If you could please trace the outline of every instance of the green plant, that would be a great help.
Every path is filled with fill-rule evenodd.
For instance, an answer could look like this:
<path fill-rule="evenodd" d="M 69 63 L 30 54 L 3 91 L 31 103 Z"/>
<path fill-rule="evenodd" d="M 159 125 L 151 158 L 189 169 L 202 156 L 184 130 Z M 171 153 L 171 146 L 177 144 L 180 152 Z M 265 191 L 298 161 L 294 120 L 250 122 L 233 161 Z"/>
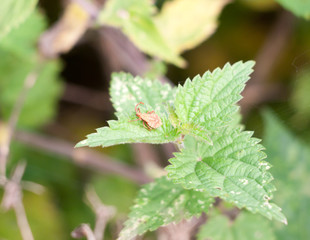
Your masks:
<path fill-rule="evenodd" d="M 88 135 L 86 139 L 78 143 L 76 147 L 88 146 L 92 147 L 99 146 L 106 147 L 118 144 L 131 143 L 151 143 L 156 144 L 172 142 L 178 146 L 181 152 L 174 153 L 175 157 L 169 160 L 171 164 L 166 167 L 167 177 L 160 178 L 142 187 L 119 239 L 128 239 L 172 222 L 199 215 L 203 212 L 208 212 L 214 198 L 218 197 L 240 208 L 244 208 L 253 213 L 259 213 L 270 219 L 275 219 L 286 224 L 287 220 L 278 206 L 270 202 L 275 187 L 270 183 L 273 178 L 268 171 L 270 167 L 269 163 L 263 160 L 267 157 L 263 151 L 263 146 L 259 144 L 260 140 L 252 137 L 252 132 L 244 131 L 241 125 L 235 122 L 238 111 L 237 103 L 241 98 L 240 94 L 253 70 L 254 61 L 238 62 L 232 65 L 226 64 L 223 69 L 218 68 L 212 72 L 208 71 L 202 76 L 196 76 L 193 80 L 187 79 L 183 86 L 179 86 L 174 88 L 167 84 L 162 84 L 155 80 L 139 78 L 123 73 L 113 74 L 110 93 L 114 108 L 118 119 L 109 121 L 109 126 L 100 128 L 94 133 Z M 154 110 L 163 123 L 160 127 L 150 130 L 146 129 L 141 121 L 131 121 L 137 118 L 135 114 L 135 105 L 140 102 L 145 102 L 145 112 Z"/>
<path fill-rule="evenodd" d="M 301 132 L 304 140 L 310 137 L 307 127 L 310 120 L 308 91 L 309 69 L 309 30 L 310 2 L 303 0 L 125 0 L 69 0 L 60 7 L 60 1 L 17 0 L 2 0 L 0 4 L 0 206 L 0 239 L 68 239 L 71 231 L 72 237 L 94 239 L 116 239 L 118 227 L 128 213 L 128 219 L 119 236 L 120 240 L 129 239 L 160 228 L 156 234 L 160 240 L 162 232 L 166 239 L 179 239 L 179 232 L 186 233 L 181 239 L 192 239 L 199 228 L 196 238 L 200 240 L 275 240 L 310 239 L 309 160 L 309 144 L 302 142 L 296 131 Z M 283 100 L 286 90 L 282 85 L 293 83 L 292 98 L 271 106 L 279 115 L 266 110 L 263 115 L 264 125 L 263 146 L 241 125 L 238 102 L 255 62 L 239 62 L 195 77 L 176 87 L 153 80 L 157 78 L 164 82 L 176 82 L 183 79 L 180 75 L 190 75 L 208 67 L 212 68 L 223 64 L 228 59 L 250 59 L 257 56 L 257 72 L 244 93 L 245 98 L 242 107 L 248 129 L 257 128 L 256 136 L 260 136 L 260 119 L 253 110 L 255 104 Z M 109 118 L 111 111 L 106 101 L 108 73 L 122 69 L 142 77 L 137 77 L 124 73 L 112 74 L 110 93 L 117 117 L 82 141 L 76 146 L 107 147 L 102 152 L 88 149 L 73 149 L 75 144 L 62 141 L 70 139 L 75 142 L 105 119 Z M 164 158 L 172 151 L 160 152 L 165 146 L 128 146 L 128 143 L 175 144 L 176 151 L 171 159 Z M 81 62 L 79 51 L 92 59 L 81 68 L 71 63 Z M 152 165 L 152 157 L 159 166 L 168 165 L 165 170 Z M 271 172 L 275 179 L 274 184 L 278 190 L 274 195 Z M 155 239 L 155 233 L 147 233 L 146 239 Z M 141 188 L 130 211 L 129 209 L 139 187 Z M 135 106 L 141 102 L 140 111 L 135 112 Z M 88 81 L 96 74 L 96 83 Z M 272 200 L 282 207 L 286 217 Z M 101 49 L 96 54 L 88 49 Z M 177 67 L 188 68 L 183 73 Z M 140 157 L 147 151 L 147 158 Z M 206 218 L 208 223 L 200 226 Z"/>

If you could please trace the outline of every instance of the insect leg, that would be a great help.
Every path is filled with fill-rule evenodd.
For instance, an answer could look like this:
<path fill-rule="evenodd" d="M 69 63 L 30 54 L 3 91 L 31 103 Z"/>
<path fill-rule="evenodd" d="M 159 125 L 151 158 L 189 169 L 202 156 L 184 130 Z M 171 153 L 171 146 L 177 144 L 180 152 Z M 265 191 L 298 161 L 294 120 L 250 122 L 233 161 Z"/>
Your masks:
<path fill-rule="evenodd" d="M 150 131 L 151 130 L 153 129 L 144 121 L 143 122 L 144 127 Z"/>
<path fill-rule="evenodd" d="M 140 103 L 136 104 L 135 109 L 136 113 L 140 113 L 140 109 L 138 108 L 137 107 L 141 104 L 145 104 L 142 102 L 138 102 Z"/>
<path fill-rule="evenodd" d="M 140 118 L 139 119 L 131 120 L 127 122 L 132 122 L 142 120 Z"/>

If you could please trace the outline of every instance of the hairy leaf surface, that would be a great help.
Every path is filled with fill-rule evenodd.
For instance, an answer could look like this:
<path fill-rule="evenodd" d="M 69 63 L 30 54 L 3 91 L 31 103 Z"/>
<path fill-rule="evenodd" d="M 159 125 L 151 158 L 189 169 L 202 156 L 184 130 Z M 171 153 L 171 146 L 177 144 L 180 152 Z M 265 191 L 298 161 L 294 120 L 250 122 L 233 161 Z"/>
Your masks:
<path fill-rule="evenodd" d="M 155 143 L 153 144 L 166 143 L 171 142 L 176 140 L 179 135 L 176 129 L 172 127 L 167 117 L 161 116 L 161 120 L 163 124 L 158 128 L 150 130 L 146 129 L 141 121 L 137 122 L 129 122 L 132 121 L 128 119 L 116 121 L 108 121 L 109 127 L 98 128 L 96 133 L 89 134 L 86 139 L 79 142 L 76 146 L 77 147 L 89 146 L 92 147 L 100 146 L 105 147 L 111 146 L 119 144 L 132 143 Z"/>
<path fill-rule="evenodd" d="M 149 107 L 148 111 L 154 111 L 165 112 L 164 105 L 172 104 L 175 96 L 175 88 L 173 88 L 168 84 L 162 84 L 157 80 L 153 80 L 146 78 L 134 77 L 130 74 L 122 73 L 113 73 L 112 78 L 110 92 L 111 100 L 119 118 L 127 118 L 133 115 L 135 105 L 142 101 L 146 106 L 140 105 L 141 112 L 143 108 L 145 111 L 147 106 Z"/>
<path fill-rule="evenodd" d="M 240 92 L 244 89 L 245 84 L 253 70 L 254 63 L 252 60 L 247 62 L 238 62 L 232 65 L 226 64 L 223 69 L 218 68 L 212 72 L 207 71 L 202 77 L 198 75 L 192 80 L 186 80 L 184 86 L 179 86 L 176 94 L 175 105 L 176 113 L 186 132 L 191 132 L 196 136 L 195 132 L 200 132 L 206 135 L 206 141 L 210 143 L 209 134 L 217 131 L 221 128 L 227 126 L 232 119 L 234 114 L 238 111 L 238 107 L 236 104 L 241 98 Z"/>
<path fill-rule="evenodd" d="M 198 216 L 203 212 L 207 212 L 214 199 L 204 192 L 183 189 L 182 186 L 173 183 L 164 177 L 158 179 L 154 182 L 143 186 L 143 187 L 139 192 L 138 196 L 135 201 L 135 205 L 133 206 L 129 215 L 129 219 L 125 223 L 125 228 L 120 232 L 119 240 L 131 239 L 136 236 L 144 233 L 147 231 L 152 231 L 157 229 L 158 227 L 166 225 L 173 222 L 178 222 L 184 218 L 188 219 L 194 216 Z"/>
<path fill-rule="evenodd" d="M 109 121 L 109 127 L 98 128 L 96 133 L 89 134 L 86 139 L 77 144 L 76 147 L 88 146 L 92 147 L 99 146 L 106 147 L 118 144 L 131 143 L 165 143 L 175 141 L 179 134 L 178 129 L 173 127 L 170 122 L 164 105 L 172 104 L 175 91 L 167 84 L 162 84 L 156 80 L 144 79 L 123 73 L 112 74 L 112 81 L 110 91 L 111 98 L 113 105 L 117 112 L 118 121 Z M 145 105 L 139 105 L 141 113 L 145 113 L 149 111 L 154 111 L 160 118 L 163 125 L 155 129 L 149 130 L 145 128 L 142 121 L 136 116 L 135 107 L 138 102 L 143 102 Z"/>
<path fill-rule="evenodd" d="M 225 200 L 233 203 L 240 208 L 244 207 L 254 213 L 258 212 L 270 219 L 273 218 L 285 223 L 287 222 L 279 207 L 269 201 L 275 188 L 270 182 L 273 178 L 267 171 L 271 166 L 263 160 L 266 156 L 262 151 L 263 147 L 256 138 L 251 138 L 252 132 L 243 132 L 239 129 L 233 129 L 227 128 L 219 134 L 215 134 L 211 135 L 214 144 L 212 146 L 203 142 L 198 142 L 195 138 L 188 136 L 185 139 L 183 148 L 180 153 L 175 153 L 175 158 L 170 159 L 171 165 L 166 168 L 169 177 L 173 179 L 176 183 L 181 183 L 185 188 L 192 189 L 201 189 L 205 190 L 213 196 L 220 197 Z"/>

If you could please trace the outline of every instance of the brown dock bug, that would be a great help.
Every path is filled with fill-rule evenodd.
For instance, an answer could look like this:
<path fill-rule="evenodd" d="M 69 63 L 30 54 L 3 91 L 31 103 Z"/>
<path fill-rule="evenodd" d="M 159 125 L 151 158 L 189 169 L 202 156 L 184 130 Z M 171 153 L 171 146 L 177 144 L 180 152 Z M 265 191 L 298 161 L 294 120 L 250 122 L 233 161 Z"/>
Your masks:
<path fill-rule="evenodd" d="M 149 130 L 155 129 L 161 126 L 162 124 L 160 117 L 153 111 L 149 111 L 146 113 L 141 113 L 140 108 L 137 107 L 141 104 L 145 104 L 143 102 L 139 102 L 135 107 L 136 115 L 139 119 L 136 120 L 142 120 L 143 122 L 144 127 L 148 129 Z"/>

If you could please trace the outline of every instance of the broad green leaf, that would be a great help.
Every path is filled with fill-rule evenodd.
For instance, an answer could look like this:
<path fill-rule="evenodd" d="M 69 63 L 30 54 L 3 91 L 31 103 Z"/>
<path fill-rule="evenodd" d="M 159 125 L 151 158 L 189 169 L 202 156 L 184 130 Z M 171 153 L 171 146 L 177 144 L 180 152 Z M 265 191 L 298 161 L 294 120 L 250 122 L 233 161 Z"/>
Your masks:
<path fill-rule="evenodd" d="M 300 17 L 303 17 L 309 20 L 310 18 L 310 1 L 308 0 L 293 0 L 295 1 L 289 0 L 276 0 L 277 2 L 283 6 L 283 7 L 292 12 L 296 15 Z"/>
<path fill-rule="evenodd" d="M 140 76 L 134 77 L 130 74 L 122 73 L 113 73 L 112 78 L 110 90 L 110 94 L 113 105 L 117 112 L 117 116 L 120 118 L 127 118 L 133 115 L 135 107 L 137 103 L 142 102 L 150 107 L 149 111 L 153 110 L 163 112 L 165 112 L 164 105 L 172 104 L 175 96 L 175 88 L 173 88 L 168 84 L 162 84 L 157 80 L 153 80 L 146 78 L 142 79 Z M 143 105 L 140 105 L 140 108 L 143 108 Z"/>
<path fill-rule="evenodd" d="M 0 79 L 0 90 L 1 114 L 5 121 L 8 119 L 15 103 L 23 87 L 25 79 L 29 73 L 36 69 L 39 62 L 37 55 L 36 42 L 37 38 L 43 30 L 45 23 L 41 15 L 35 13 L 22 24 L 7 35 L 0 44 L 0 70 L 1 74 Z M 37 127 L 47 122 L 54 116 L 56 108 L 57 101 L 61 93 L 61 84 L 58 80 L 58 75 L 60 71 L 60 63 L 57 61 L 51 61 L 44 64 L 39 72 L 38 78 L 34 87 L 30 90 L 28 94 L 20 115 L 18 124 L 23 126 L 32 127 Z"/>
<path fill-rule="evenodd" d="M 198 240 L 210 240 L 208 239 L 217 240 L 275 240 L 275 237 L 269 222 L 265 219 L 258 215 L 254 215 L 250 213 L 246 212 L 241 212 L 234 221 L 229 220 L 228 218 L 222 215 L 211 216 L 207 222 L 207 223 L 202 226 L 198 234 Z"/>
<path fill-rule="evenodd" d="M 123 31 L 136 46 L 146 53 L 152 55 L 179 66 L 183 66 L 185 62 L 177 53 L 172 50 L 159 31 L 153 20 L 152 15 L 154 11 L 151 1 L 147 0 L 108 0 L 100 14 L 98 22 L 100 24 L 105 24 L 121 28 Z"/>
<path fill-rule="evenodd" d="M 6 35 L 11 29 L 16 27 L 24 21 L 30 14 L 34 9 L 37 3 L 37 0 L 2 0 L 1 2 L 0 15 L 0 42 L 2 37 Z"/>
<path fill-rule="evenodd" d="M 223 69 L 218 68 L 212 72 L 208 71 L 202 76 L 196 76 L 193 80 L 187 79 L 184 86 L 178 86 L 175 102 L 176 113 L 186 134 L 191 132 L 201 138 L 205 134 L 205 140 L 212 143 L 213 139 L 209 140 L 211 132 L 215 132 L 221 128 L 227 126 L 232 119 L 234 114 L 238 111 L 238 107 L 236 104 L 241 98 L 240 92 L 244 89 L 245 84 L 253 70 L 254 63 L 252 60 L 247 62 L 238 62 L 232 65 L 226 64 Z"/>
<path fill-rule="evenodd" d="M 129 215 L 129 219 L 125 223 L 125 228 L 120 232 L 119 240 L 131 239 L 136 236 L 144 233 L 147 231 L 155 231 L 158 227 L 166 225 L 173 222 L 178 222 L 183 219 L 188 219 L 194 216 L 198 216 L 203 212 L 207 212 L 213 202 L 213 198 L 211 198 L 204 192 L 183 189 L 182 186 L 174 184 L 165 177 L 157 179 L 154 182 L 143 186 L 143 187 L 139 192 L 138 196 L 135 201 L 135 205 L 133 206 Z"/>
<path fill-rule="evenodd" d="M 217 27 L 217 18 L 223 8 L 229 1 L 229 0 L 176 0 L 165 3 L 160 13 L 155 16 L 155 21 L 159 30 L 172 49 L 179 53 L 192 48 L 198 45 L 213 34 Z"/>
<path fill-rule="evenodd" d="M 277 238 L 282 240 L 303 239 L 310 239 L 310 191 L 309 187 L 310 179 L 310 148 L 308 144 L 302 142 L 288 130 L 278 118 L 270 111 L 265 111 L 263 115 L 265 120 L 265 128 L 264 141 L 271 164 L 274 166 L 271 170 L 275 178 L 275 184 L 278 190 L 275 194 L 275 201 L 280 204 L 288 219 L 288 225 L 284 227 L 280 225 L 275 226 Z"/>
<path fill-rule="evenodd" d="M 259 143 L 260 139 L 252 138 L 252 132 L 243 132 L 238 129 L 233 129 L 227 128 L 219 133 L 214 133 L 211 137 L 213 140 L 213 147 L 205 142 L 197 141 L 194 137 L 186 136 L 184 143 L 184 147 L 180 153 L 175 153 L 175 157 L 169 160 L 172 165 L 166 168 L 169 177 L 187 189 L 198 189 L 207 191 L 211 196 L 220 197 L 225 200 L 233 203 L 240 208 L 244 207 L 254 213 L 258 212 L 270 219 L 273 218 L 279 221 L 286 223 L 286 219 L 279 207 L 269 201 L 275 188 L 270 182 L 274 178 L 267 171 L 270 167 L 269 163 L 265 162 L 266 154 L 262 152 L 263 148 Z"/>
<path fill-rule="evenodd" d="M 173 128 L 168 119 L 168 118 L 162 115 L 158 115 L 161 117 L 162 125 L 158 128 L 150 130 L 146 129 L 143 125 L 142 121 L 136 122 L 133 118 L 129 119 L 124 119 L 116 121 L 108 121 L 109 127 L 98 128 L 96 133 L 89 134 L 86 139 L 79 142 L 75 147 L 81 147 L 85 146 L 94 147 L 100 146 L 105 147 L 111 146 L 119 144 L 132 143 L 151 143 L 155 144 L 172 142 L 176 140 L 179 135 L 177 129 Z M 134 108 L 132 108 L 132 112 L 134 112 Z"/>
<path fill-rule="evenodd" d="M 32 13 L 26 20 L 4 37 L 2 39 L 0 42 L 0 48 L 11 54 L 24 59 L 28 61 L 30 60 L 35 61 L 34 56 L 36 53 L 36 49 L 37 41 L 46 26 L 46 22 L 43 16 L 37 12 Z"/>

